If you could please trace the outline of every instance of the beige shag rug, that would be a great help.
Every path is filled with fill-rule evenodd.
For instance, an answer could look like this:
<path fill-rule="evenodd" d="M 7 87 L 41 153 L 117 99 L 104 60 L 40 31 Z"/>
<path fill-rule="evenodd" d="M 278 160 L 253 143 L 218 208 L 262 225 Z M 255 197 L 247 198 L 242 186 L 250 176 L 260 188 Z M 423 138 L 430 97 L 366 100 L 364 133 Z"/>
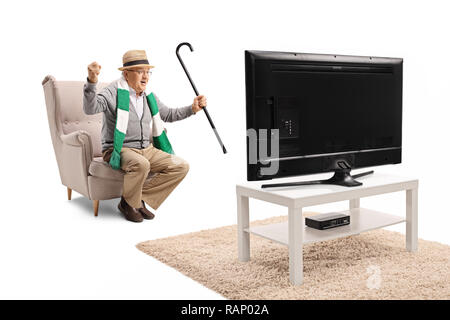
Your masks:
<path fill-rule="evenodd" d="M 237 258 L 237 226 L 234 225 L 162 239 L 152 240 L 138 244 L 137 248 L 229 299 L 419 299 L 450 299 L 450 246 L 420 239 L 417 253 L 406 252 L 405 243 L 405 236 L 399 233 L 381 229 L 354 236 L 312 244 L 304 245 L 304 283 L 300 286 L 294 286 L 289 283 L 288 265 L 288 247 L 254 235 L 250 235 L 251 251 L 251 258 L 249 262 L 239 262 Z M 276 217 L 260 221 L 251 222 L 252 226 L 285 221 L 287 217 Z"/>

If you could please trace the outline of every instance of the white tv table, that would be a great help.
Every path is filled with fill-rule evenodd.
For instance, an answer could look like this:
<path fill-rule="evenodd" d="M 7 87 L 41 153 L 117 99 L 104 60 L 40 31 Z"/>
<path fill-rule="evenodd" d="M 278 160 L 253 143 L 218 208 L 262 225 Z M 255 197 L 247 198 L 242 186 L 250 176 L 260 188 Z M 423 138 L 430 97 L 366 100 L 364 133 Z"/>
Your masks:
<path fill-rule="evenodd" d="M 269 239 L 288 246 L 289 250 L 289 272 L 290 282 L 294 285 L 300 285 L 303 281 L 303 244 L 334 239 L 349 236 L 399 223 L 406 222 L 406 249 L 413 252 L 417 250 L 418 232 L 418 180 L 376 173 L 357 179 L 364 185 L 356 187 L 347 187 L 331 185 L 317 185 L 262 189 L 261 185 L 267 183 L 277 183 L 316 180 L 330 178 L 330 173 L 311 176 L 294 177 L 278 179 L 270 181 L 253 181 L 236 185 L 237 200 L 238 252 L 238 259 L 244 262 L 250 260 L 250 233 Z M 305 226 L 302 211 L 304 207 L 345 200 L 349 200 L 349 210 L 341 212 L 351 216 L 349 225 L 325 230 L 318 230 Z M 249 220 L 249 197 L 288 207 L 288 222 L 262 226 L 250 227 Z M 360 208 L 360 198 L 406 190 L 406 216 L 401 217 L 368 209 Z"/>

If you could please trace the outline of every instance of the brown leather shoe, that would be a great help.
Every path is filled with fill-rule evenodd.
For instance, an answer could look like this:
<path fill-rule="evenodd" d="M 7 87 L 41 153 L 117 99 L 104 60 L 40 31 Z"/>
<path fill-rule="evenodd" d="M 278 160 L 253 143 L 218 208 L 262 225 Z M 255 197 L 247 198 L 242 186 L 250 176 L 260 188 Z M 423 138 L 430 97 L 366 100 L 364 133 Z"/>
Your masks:
<path fill-rule="evenodd" d="M 150 220 L 154 218 L 156 216 L 146 208 L 145 205 L 144 201 L 142 201 L 142 207 L 137 209 L 137 211 L 141 214 L 144 219 Z"/>
<path fill-rule="evenodd" d="M 133 222 L 142 222 L 143 218 L 141 214 L 135 209 L 128 204 L 122 196 L 121 200 L 118 206 L 118 209 L 124 214 L 126 219 Z"/>

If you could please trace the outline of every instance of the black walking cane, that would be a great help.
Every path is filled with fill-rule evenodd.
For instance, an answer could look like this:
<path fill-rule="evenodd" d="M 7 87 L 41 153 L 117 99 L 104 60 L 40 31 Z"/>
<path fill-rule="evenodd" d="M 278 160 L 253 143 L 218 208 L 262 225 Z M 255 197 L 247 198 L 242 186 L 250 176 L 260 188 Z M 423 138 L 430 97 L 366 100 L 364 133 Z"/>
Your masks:
<path fill-rule="evenodd" d="M 176 54 L 188 78 L 191 84 L 196 95 L 197 96 L 199 95 L 198 91 L 194 83 L 191 78 L 189 73 L 186 68 L 178 52 L 180 48 L 184 45 L 187 45 L 190 49 L 192 53 L 193 50 L 192 45 L 186 42 L 183 42 L 178 45 L 176 49 Z M 226 154 L 227 152 L 226 148 L 222 142 L 220 137 L 210 116 L 206 108 L 206 107 L 201 108 L 203 109 L 210 124 L 223 150 L 223 153 Z"/>

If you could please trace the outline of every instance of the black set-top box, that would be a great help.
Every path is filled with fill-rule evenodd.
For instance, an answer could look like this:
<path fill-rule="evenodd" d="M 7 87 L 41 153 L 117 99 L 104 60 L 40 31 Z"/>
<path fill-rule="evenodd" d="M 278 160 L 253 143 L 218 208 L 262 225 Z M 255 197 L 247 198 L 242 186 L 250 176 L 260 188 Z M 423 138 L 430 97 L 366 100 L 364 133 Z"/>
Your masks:
<path fill-rule="evenodd" d="M 347 225 L 350 223 L 350 216 L 345 214 L 339 213 L 326 213 L 304 218 L 307 226 L 313 228 L 321 230 Z"/>

